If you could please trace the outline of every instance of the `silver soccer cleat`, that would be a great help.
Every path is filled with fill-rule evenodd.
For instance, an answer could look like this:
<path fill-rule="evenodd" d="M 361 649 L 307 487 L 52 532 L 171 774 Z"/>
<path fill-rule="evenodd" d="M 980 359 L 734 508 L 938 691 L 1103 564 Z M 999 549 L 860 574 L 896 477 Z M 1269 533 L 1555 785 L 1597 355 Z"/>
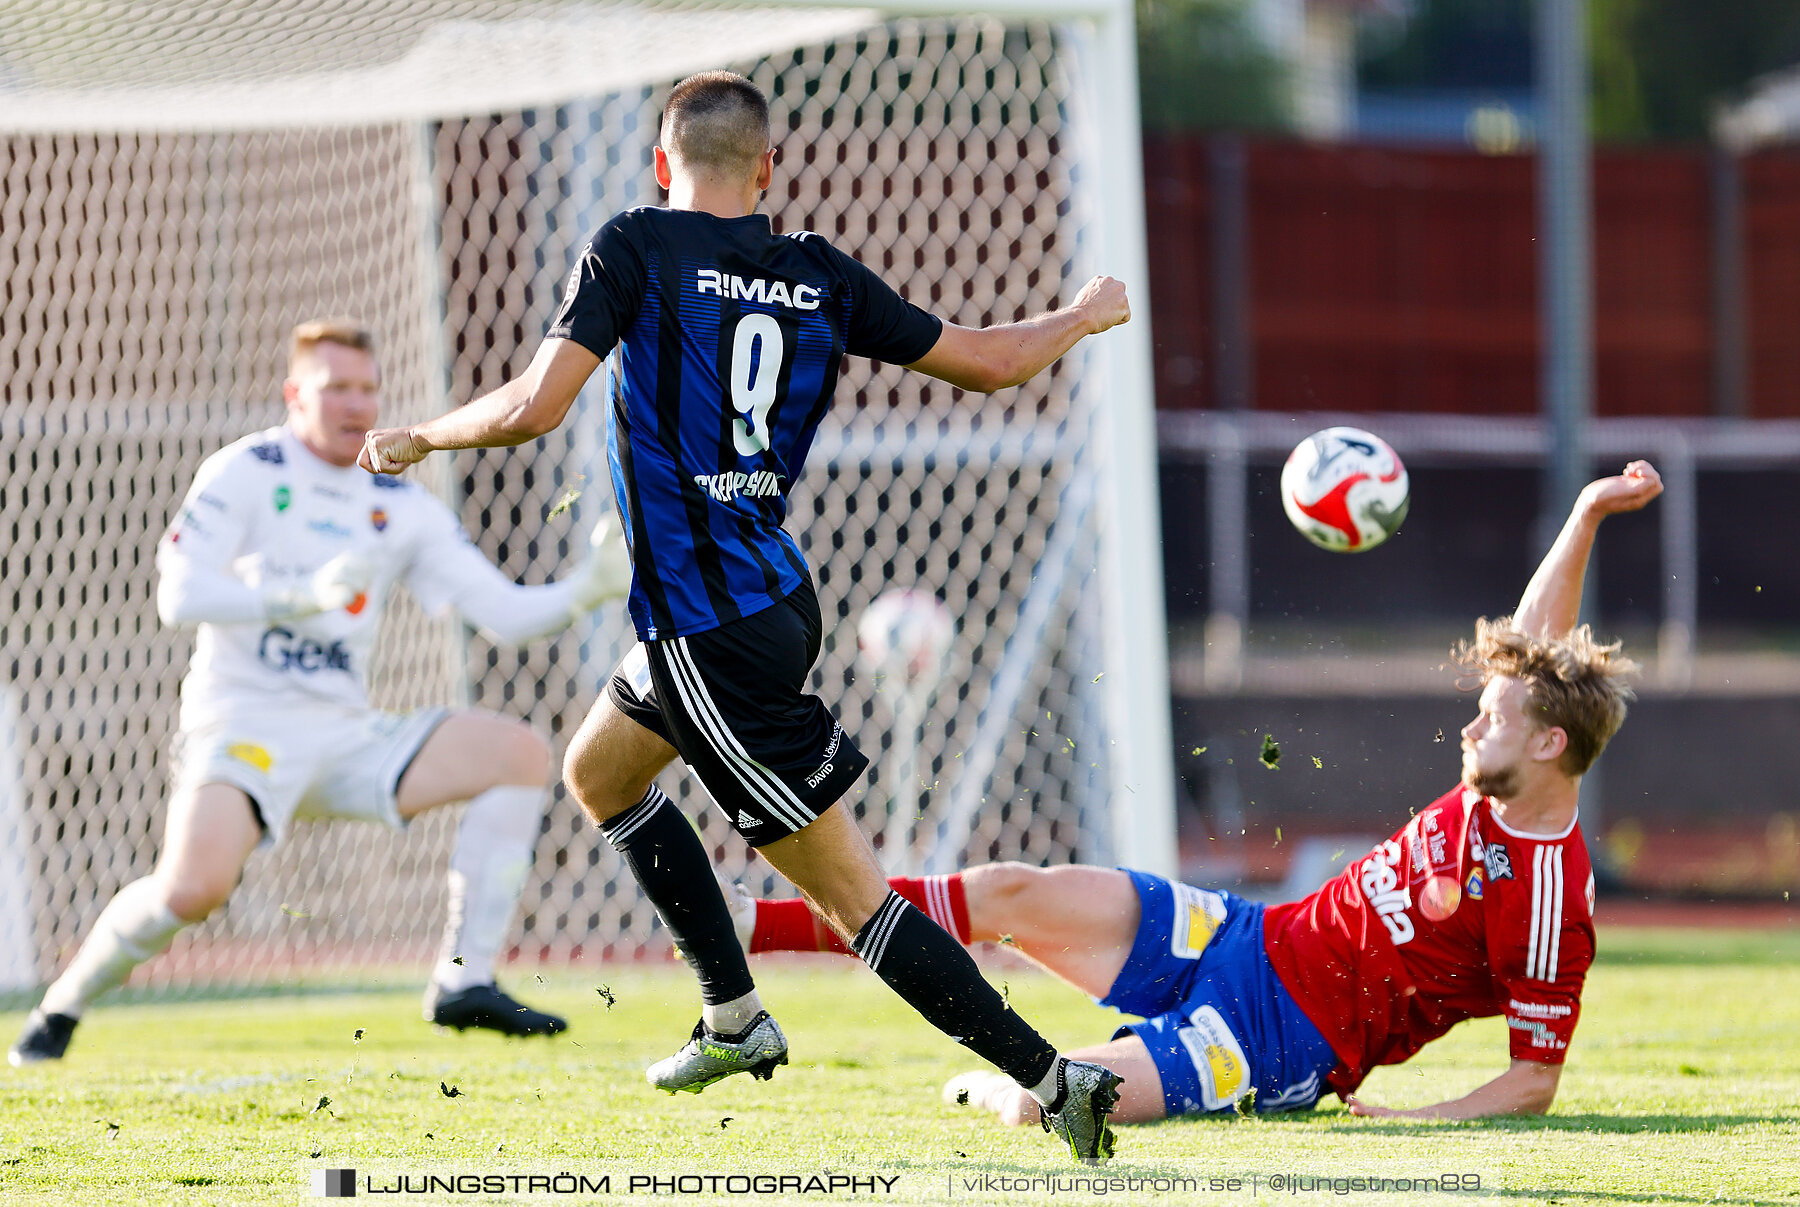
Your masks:
<path fill-rule="evenodd" d="M 776 1066 L 788 1064 L 787 1041 L 775 1020 L 765 1011 L 759 1013 L 746 1030 L 735 1037 L 721 1036 L 708 1030 L 703 1022 L 697 1023 L 689 1042 L 676 1054 L 650 1067 L 646 1074 L 651 1084 L 668 1093 L 683 1092 L 697 1093 L 732 1074 L 747 1072 L 759 1080 L 770 1080 Z"/>
<path fill-rule="evenodd" d="M 1041 1118 L 1044 1131 L 1052 1131 L 1068 1143 L 1073 1156 L 1085 1164 L 1094 1164 L 1113 1157 L 1114 1136 L 1106 1120 L 1119 1100 L 1118 1088 L 1123 1079 L 1102 1066 L 1082 1061 L 1067 1060 L 1062 1064 L 1058 1077 L 1061 1108 L 1053 1112 L 1043 1108 Z"/>

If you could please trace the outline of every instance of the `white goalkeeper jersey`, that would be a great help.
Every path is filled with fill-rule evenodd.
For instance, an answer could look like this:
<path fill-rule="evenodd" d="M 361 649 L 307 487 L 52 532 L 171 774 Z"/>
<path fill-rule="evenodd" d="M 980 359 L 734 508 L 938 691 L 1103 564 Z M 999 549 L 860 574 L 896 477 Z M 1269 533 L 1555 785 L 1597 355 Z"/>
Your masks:
<path fill-rule="evenodd" d="M 559 583 L 527 588 L 510 582 L 474 547 L 448 507 L 421 487 L 403 480 L 330 464 L 315 455 L 285 426 L 247 436 L 206 459 L 158 548 L 159 609 L 170 624 L 198 623 L 196 650 L 182 689 L 182 729 L 194 730 L 242 713 L 327 706 L 366 708 L 369 657 L 393 586 L 402 582 L 428 612 L 451 608 L 503 639 L 519 640 L 557 630 L 569 623 L 572 590 Z M 368 557 L 377 568 L 370 587 L 346 608 L 292 619 L 265 619 L 265 591 L 303 586 L 324 563 L 349 551 Z"/>

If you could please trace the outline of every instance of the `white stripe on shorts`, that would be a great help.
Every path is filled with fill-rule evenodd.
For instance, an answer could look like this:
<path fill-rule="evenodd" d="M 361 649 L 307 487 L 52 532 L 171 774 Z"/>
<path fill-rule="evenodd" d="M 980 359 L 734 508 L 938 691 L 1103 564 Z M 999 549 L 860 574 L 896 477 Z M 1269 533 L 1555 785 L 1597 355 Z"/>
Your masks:
<path fill-rule="evenodd" d="M 736 777 L 751 796 L 763 804 L 776 819 L 796 830 L 803 828 L 817 818 L 780 778 L 750 757 L 730 729 L 708 692 L 683 637 L 661 644 L 685 710 L 723 763 Z"/>

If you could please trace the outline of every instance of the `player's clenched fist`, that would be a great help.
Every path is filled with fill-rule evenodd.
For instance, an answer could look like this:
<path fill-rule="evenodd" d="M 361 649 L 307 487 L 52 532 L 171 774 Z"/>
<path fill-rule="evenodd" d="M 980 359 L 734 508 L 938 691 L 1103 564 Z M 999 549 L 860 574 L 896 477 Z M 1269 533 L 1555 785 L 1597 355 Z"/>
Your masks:
<path fill-rule="evenodd" d="M 1075 299 L 1074 307 L 1086 313 L 1090 320 L 1092 333 L 1097 334 L 1128 321 L 1130 317 L 1130 308 L 1125 286 L 1122 282 L 1107 276 L 1096 276 L 1085 285 Z"/>
<path fill-rule="evenodd" d="M 1627 465 L 1622 474 L 1597 480 L 1585 487 L 1581 497 L 1582 506 L 1601 516 L 1636 510 L 1643 507 L 1662 492 L 1663 484 L 1659 474 L 1648 461 L 1636 460 Z"/>
<path fill-rule="evenodd" d="M 415 437 L 411 428 L 371 430 L 366 434 L 363 448 L 358 459 L 359 466 L 372 473 L 383 474 L 397 474 L 410 465 L 422 461 L 431 450 Z"/>

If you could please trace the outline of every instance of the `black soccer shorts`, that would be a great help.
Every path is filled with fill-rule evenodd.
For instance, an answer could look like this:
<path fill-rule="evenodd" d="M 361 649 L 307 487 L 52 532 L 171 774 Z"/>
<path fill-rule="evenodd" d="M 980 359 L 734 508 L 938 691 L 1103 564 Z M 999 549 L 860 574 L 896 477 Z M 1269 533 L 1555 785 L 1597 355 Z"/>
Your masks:
<path fill-rule="evenodd" d="M 810 670 L 819 653 L 822 630 L 819 604 L 808 582 L 773 606 L 705 633 L 639 644 L 610 679 L 607 693 L 621 712 L 671 743 L 749 845 L 760 847 L 803 828 L 848 791 L 869 763 L 818 697 L 806 690 Z"/>

